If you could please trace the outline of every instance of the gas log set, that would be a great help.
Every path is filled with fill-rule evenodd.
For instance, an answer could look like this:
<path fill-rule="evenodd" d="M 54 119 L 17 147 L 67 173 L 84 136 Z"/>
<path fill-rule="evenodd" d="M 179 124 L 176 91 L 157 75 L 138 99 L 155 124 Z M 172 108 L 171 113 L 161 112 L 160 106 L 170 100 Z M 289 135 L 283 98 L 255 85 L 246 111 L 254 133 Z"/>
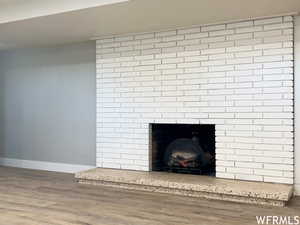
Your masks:
<path fill-rule="evenodd" d="M 184 138 L 177 139 L 170 144 L 167 148 L 164 155 L 164 164 L 168 166 L 171 169 L 180 169 L 178 168 L 194 170 L 200 169 L 200 170 L 205 168 L 213 163 L 212 161 L 213 157 L 211 153 L 203 149 L 200 144 L 198 139 L 195 135 L 192 139 Z"/>
<path fill-rule="evenodd" d="M 196 125 L 174 124 L 152 124 L 152 171 L 160 171 L 206 175 L 215 176 L 215 130 L 214 125 Z"/>

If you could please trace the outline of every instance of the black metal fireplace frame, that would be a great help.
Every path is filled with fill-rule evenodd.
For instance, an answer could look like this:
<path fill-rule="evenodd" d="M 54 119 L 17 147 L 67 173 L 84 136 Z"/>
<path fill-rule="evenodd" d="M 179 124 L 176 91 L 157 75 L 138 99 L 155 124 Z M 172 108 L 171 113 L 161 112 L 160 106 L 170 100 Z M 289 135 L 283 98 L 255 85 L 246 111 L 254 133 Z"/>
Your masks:
<path fill-rule="evenodd" d="M 152 171 L 169 172 L 176 173 L 191 174 L 200 175 L 215 176 L 215 125 L 209 124 L 173 124 L 157 123 L 153 123 L 149 125 L 150 131 L 150 139 L 149 148 L 150 167 Z M 203 132 L 208 133 L 206 137 L 209 137 L 207 141 L 212 143 L 207 147 L 203 148 L 209 148 L 212 153 L 214 157 L 213 163 L 210 167 L 206 168 L 194 168 L 170 167 L 166 165 L 161 163 L 163 158 L 162 147 L 165 151 L 166 146 L 173 140 L 177 138 L 192 138 L 195 132 L 196 130 L 203 138 Z M 157 133 L 160 128 L 162 133 L 161 139 L 168 139 L 166 140 L 158 140 L 157 135 L 161 135 Z M 161 129 L 168 129 L 172 134 L 168 135 Z M 174 134 L 178 131 L 179 128 L 182 131 L 180 135 L 178 132 L 178 135 Z M 162 143 L 164 145 L 160 147 L 157 146 Z M 160 161 L 156 158 L 160 156 Z M 201 143 L 206 146 L 206 143 Z M 171 136 L 167 138 L 166 136 Z"/>

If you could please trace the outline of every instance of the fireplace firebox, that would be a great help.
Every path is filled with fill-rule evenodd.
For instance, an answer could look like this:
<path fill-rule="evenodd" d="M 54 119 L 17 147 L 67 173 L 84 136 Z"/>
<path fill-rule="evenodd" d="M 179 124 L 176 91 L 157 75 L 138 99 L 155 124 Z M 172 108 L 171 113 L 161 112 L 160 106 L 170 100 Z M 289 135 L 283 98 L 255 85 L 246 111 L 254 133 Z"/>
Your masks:
<path fill-rule="evenodd" d="M 150 145 L 151 151 L 151 165 L 152 171 L 160 171 L 204 175 L 215 176 L 215 125 L 185 124 L 150 124 L 151 141 Z"/>

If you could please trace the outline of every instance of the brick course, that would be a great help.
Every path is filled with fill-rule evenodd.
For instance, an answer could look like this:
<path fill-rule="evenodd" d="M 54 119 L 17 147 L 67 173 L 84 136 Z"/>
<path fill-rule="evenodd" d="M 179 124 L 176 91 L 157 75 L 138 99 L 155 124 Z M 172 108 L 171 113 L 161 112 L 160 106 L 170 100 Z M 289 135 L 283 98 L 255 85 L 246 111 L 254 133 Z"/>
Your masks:
<path fill-rule="evenodd" d="M 289 16 L 209 26 L 204 26 L 160 32 L 130 35 L 97 40 L 97 167 L 103 167 L 149 171 L 149 123 L 196 123 L 216 125 L 216 139 L 217 177 L 236 179 L 283 183 L 293 183 L 293 102 L 293 18 Z"/>

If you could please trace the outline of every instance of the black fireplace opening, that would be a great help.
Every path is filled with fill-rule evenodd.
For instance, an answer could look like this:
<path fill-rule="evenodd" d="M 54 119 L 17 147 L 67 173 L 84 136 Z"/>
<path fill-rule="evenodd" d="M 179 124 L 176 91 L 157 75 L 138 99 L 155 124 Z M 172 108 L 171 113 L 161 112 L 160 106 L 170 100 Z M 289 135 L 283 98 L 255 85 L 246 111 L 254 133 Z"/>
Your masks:
<path fill-rule="evenodd" d="M 189 124 L 150 124 L 151 144 L 150 142 L 151 154 L 151 161 L 152 171 L 161 171 L 179 173 L 196 174 L 200 175 L 215 176 L 215 125 Z"/>

